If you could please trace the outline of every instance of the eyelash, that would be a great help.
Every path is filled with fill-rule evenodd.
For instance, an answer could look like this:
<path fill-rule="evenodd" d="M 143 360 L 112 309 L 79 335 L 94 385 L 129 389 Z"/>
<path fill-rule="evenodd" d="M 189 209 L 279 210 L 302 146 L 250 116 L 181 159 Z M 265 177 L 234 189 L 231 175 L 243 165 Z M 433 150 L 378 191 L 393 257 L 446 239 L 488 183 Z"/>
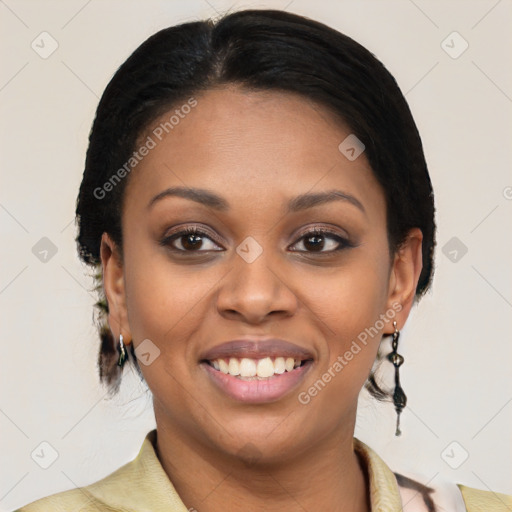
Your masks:
<path fill-rule="evenodd" d="M 193 235 L 207 238 L 213 242 L 216 243 L 211 235 L 207 232 L 197 228 L 196 226 L 188 226 L 183 229 L 177 232 L 165 237 L 161 240 L 160 245 L 165 246 L 170 246 L 174 240 L 178 240 L 186 236 Z M 171 246 L 170 248 L 175 252 L 189 253 L 198 252 L 209 252 L 204 250 L 200 251 L 189 251 L 181 249 L 176 248 Z M 216 252 L 221 252 L 217 250 L 213 250 Z"/>
<path fill-rule="evenodd" d="M 292 245 L 295 245 L 299 242 L 311 237 L 318 236 L 334 239 L 339 246 L 335 249 L 327 251 L 291 251 L 294 252 L 305 252 L 310 254 L 323 255 L 327 255 L 339 252 L 344 249 L 354 247 L 354 245 L 347 239 L 343 237 L 331 230 L 327 228 L 323 227 L 313 227 L 313 228 L 300 235 L 299 239 Z"/>
<path fill-rule="evenodd" d="M 291 250 L 293 252 L 305 253 L 319 255 L 327 255 L 335 253 L 347 248 L 355 247 L 345 238 L 324 227 L 314 227 L 314 228 L 300 235 L 299 239 L 292 245 L 294 245 L 303 240 L 316 236 L 321 236 L 325 238 L 333 238 L 338 244 L 338 248 L 327 251 L 303 251 Z M 194 226 L 188 226 L 177 232 L 165 237 L 160 241 L 160 245 L 170 247 L 174 252 L 181 253 L 222 252 L 216 249 L 212 250 L 204 250 L 192 251 L 183 249 L 179 249 L 170 245 L 176 240 L 178 240 L 186 236 L 193 235 L 208 239 L 217 244 L 209 233 Z"/>

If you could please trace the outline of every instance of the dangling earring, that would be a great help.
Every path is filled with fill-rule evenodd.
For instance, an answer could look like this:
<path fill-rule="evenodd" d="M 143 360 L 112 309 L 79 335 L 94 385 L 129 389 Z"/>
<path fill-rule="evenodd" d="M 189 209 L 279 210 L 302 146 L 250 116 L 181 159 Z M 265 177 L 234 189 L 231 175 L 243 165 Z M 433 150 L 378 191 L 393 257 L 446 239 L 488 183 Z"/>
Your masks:
<path fill-rule="evenodd" d="M 123 342 L 123 337 L 120 333 L 119 342 L 117 349 L 119 353 L 119 357 L 118 360 L 117 365 L 122 368 L 124 365 L 126 361 L 128 356 L 127 353 L 125 346 Z"/>
<path fill-rule="evenodd" d="M 395 329 L 392 340 L 392 347 L 393 351 L 387 356 L 389 361 L 395 366 L 395 388 L 393 394 L 393 401 L 397 415 L 397 420 L 395 436 L 401 435 L 400 424 L 400 415 L 402 411 L 406 406 L 407 398 L 400 384 L 399 371 L 399 367 L 404 363 L 404 357 L 397 353 L 398 342 L 400 333 L 397 327 L 396 320 L 393 323 Z"/>

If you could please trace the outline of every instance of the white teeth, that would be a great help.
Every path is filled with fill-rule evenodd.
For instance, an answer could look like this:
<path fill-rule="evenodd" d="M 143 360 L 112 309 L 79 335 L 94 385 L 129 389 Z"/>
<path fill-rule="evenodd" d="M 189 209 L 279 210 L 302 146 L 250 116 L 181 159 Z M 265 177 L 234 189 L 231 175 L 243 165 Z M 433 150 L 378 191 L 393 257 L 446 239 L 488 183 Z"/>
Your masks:
<path fill-rule="evenodd" d="M 270 357 L 265 357 L 267 358 L 261 359 L 259 360 L 257 364 L 257 376 L 263 378 L 270 377 L 274 375 L 274 365 Z"/>
<path fill-rule="evenodd" d="M 274 373 L 279 374 L 281 374 L 285 372 L 285 361 L 283 357 L 277 357 L 274 362 Z"/>
<path fill-rule="evenodd" d="M 241 360 L 237 358 L 221 359 L 212 360 L 211 363 L 214 368 L 225 374 L 228 374 L 242 378 L 269 378 L 276 374 L 279 375 L 293 370 L 300 367 L 302 363 L 302 359 L 295 359 L 291 357 L 278 357 L 274 358 L 266 357 L 261 359 L 243 358 Z"/>
<path fill-rule="evenodd" d="M 218 360 L 220 370 L 222 373 L 227 374 L 229 373 L 229 369 L 228 365 L 223 358 Z"/>
<path fill-rule="evenodd" d="M 256 362 L 252 359 L 246 358 L 242 358 L 241 362 L 240 363 L 240 376 L 245 377 L 251 377 L 256 376 L 257 371 Z"/>
<path fill-rule="evenodd" d="M 237 358 L 230 358 L 229 361 L 228 366 L 229 370 L 229 374 L 236 376 L 240 374 L 240 366 Z"/>

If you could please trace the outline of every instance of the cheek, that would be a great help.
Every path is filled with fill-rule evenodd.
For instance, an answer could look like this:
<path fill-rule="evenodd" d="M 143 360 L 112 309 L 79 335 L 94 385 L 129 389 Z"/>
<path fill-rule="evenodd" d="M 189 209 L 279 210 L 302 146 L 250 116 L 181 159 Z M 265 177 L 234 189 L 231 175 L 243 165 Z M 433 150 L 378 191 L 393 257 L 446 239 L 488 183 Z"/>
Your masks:
<path fill-rule="evenodd" d="M 388 296 L 389 276 L 389 263 L 386 258 L 382 258 L 382 250 L 379 257 L 374 257 L 370 251 L 356 250 L 346 259 L 343 265 L 326 274 L 304 272 L 300 277 L 302 298 L 313 312 L 323 320 L 333 336 L 339 335 L 345 338 L 348 334 L 352 335 L 374 323 L 385 308 Z"/>
<path fill-rule="evenodd" d="M 328 326 L 324 331 L 326 338 L 325 353 L 318 370 L 299 391 L 298 399 L 307 412 L 303 425 L 304 430 L 308 427 L 319 430 L 313 419 L 321 416 L 323 428 L 327 431 L 334 425 L 342 426 L 348 419 L 354 416 L 359 394 L 367 378 L 375 360 L 382 334 L 381 315 L 385 314 L 386 294 L 381 291 L 387 283 L 380 274 L 377 276 L 366 267 L 366 271 L 357 272 L 353 270 L 345 277 L 340 273 L 335 281 L 326 281 L 323 290 L 312 302 L 316 303 L 315 315 L 323 318 L 321 323 Z M 393 322 L 390 314 L 388 322 Z"/>
<path fill-rule="evenodd" d="M 171 271 L 170 265 L 153 256 L 152 265 L 143 264 L 144 259 L 132 252 L 132 260 L 126 263 L 127 310 L 129 322 L 135 348 L 149 339 L 154 345 L 157 357 L 146 366 L 141 355 L 139 359 L 139 366 L 156 402 L 165 402 L 167 414 L 190 408 L 189 393 L 182 391 L 190 386 L 190 371 L 195 365 L 193 340 L 197 337 L 196 332 L 203 323 L 206 312 L 205 288 L 209 283 L 205 280 L 195 279 L 185 272 Z"/>
<path fill-rule="evenodd" d="M 360 251 L 342 268 L 338 269 L 336 273 L 319 281 L 317 277 L 310 276 L 310 282 L 305 284 L 314 292 L 309 294 L 308 304 L 315 316 L 320 319 L 328 342 L 326 346 L 327 353 L 321 371 L 330 373 L 331 377 L 325 377 L 337 383 L 330 387 L 356 395 L 363 385 L 374 362 L 383 331 L 391 325 L 395 311 L 386 312 L 388 295 L 389 273 L 389 261 L 382 257 L 383 251 L 376 251 L 381 257 L 374 257 L 372 251 Z M 338 378 L 331 378 L 334 373 Z"/>
<path fill-rule="evenodd" d="M 190 347 L 187 341 L 192 338 L 193 332 L 201 323 L 207 303 L 206 291 L 215 284 L 215 279 L 208 272 L 199 273 L 185 266 L 178 268 L 171 265 L 164 252 L 159 250 L 144 248 L 142 244 L 135 248 L 127 241 L 130 252 L 126 251 L 125 268 L 125 275 L 128 318 L 133 339 L 136 347 L 142 340 L 150 339 L 163 354 L 172 350 L 181 357 L 170 359 L 174 362 L 185 360 Z"/>

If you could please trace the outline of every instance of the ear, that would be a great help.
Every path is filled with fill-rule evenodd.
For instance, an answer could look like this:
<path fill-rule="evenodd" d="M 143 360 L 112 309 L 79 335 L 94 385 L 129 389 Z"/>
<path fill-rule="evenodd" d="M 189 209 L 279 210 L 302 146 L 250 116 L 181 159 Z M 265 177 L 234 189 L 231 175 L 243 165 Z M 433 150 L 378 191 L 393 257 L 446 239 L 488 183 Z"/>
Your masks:
<path fill-rule="evenodd" d="M 414 301 L 417 285 L 422 268 L 422 246 L 423 234 L 419 228 L 412 228 L 408 233 L 406 238 L 395 254 L 390 273 L 388 296 L 388 308 L 396 310 L 396 305 L 400 303 L 401 309 L 396 315 L 397 328 L 401 329 L 405 323 L 408 317 Z M 392 326 L 387 330 L 391 331 L 385 334 L 390 334 L 394 331 Z"/>
<path fill-rule="evenodd" d="M 106 231 L 102 236 L 100 248 L 100 254 L 103 272 L 103 285 L 108 304 L 108 322 L 115 340 L 117 340 L 122 333 L 124 345 L 128 345 L 132 339 L 127 314 L 124 275 L 124 271 L 118 246 L 112 240 Z"/>

